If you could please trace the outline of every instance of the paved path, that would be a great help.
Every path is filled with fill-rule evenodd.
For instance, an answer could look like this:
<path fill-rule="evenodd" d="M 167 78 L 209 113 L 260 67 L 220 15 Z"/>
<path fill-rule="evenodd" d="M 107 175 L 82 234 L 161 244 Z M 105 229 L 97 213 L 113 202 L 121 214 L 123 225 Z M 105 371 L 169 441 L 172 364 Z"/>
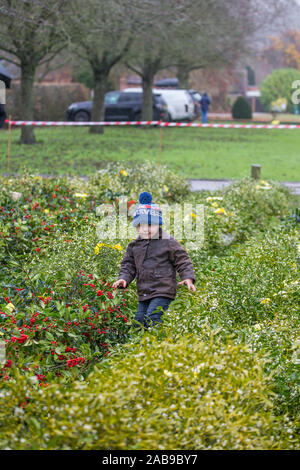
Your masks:
<path fill-rule="evenodd" d="M 223 187 L 230 186 L 231 183 L 239 180 L 217 179 L 219 180 L 207 179 L 187 179 L 187 182 L 189 182 L 191 191 L 203 191 L 201 190 L 214 191 L 220 189 Z M 290 188 L 291 192 L 296 195 L 300 195 L 300 182 L 282 182 L 280 183 Z M 45 174 L 38 174 L 45 178 L 50 178 L 54 175 Z M 80 176 L 78 177 L 84 180 L 88 180 L 89 176 Z M 10 174 L 4 173 L 3 176 L 11 176 Z M 18 176 L 17 174 L 13 175 L 17 178 Z"/>
<path fill-rule="evenodd" d="M 271 113 L 253 113 L 253 117 L 252 120 L 242 120 L 243 123 L 253 123 L 258 122 L 263 123 L 270 124 L 274 118 Z M 278 113 L 274 119 L 279 120 L 281 124 L 287 123 L 300 124 L 300 115 L 289 114 L 285 113 Z M 238 123 L 238 120 L 233 120 L 231 113 L 218 113 L 208 112 L 208 122 L 213 121 L 227 121 L 231 122 Z"/>
<path fill-rule="evenodd" d="M 234 180 L 229 180 L 225 179 L 221 180 L 199 179 L 189 179 L 187 180 L 190 184 L 191 191 L 200 191 L 205 190 L 212 191 L 217 190 L 230 185 Z M 281 184 L 285 185 L 291 190 L 292 194 L 300 195 L 300 182 L 281 182 Z"/>

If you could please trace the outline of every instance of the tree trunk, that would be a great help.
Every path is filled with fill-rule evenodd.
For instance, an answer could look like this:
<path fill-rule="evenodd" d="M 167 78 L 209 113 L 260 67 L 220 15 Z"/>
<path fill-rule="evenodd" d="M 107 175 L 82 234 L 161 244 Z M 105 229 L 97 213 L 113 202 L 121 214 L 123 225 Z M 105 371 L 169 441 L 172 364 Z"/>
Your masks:
<path fill-rule="evenodd" d="M 148 65 L 143 71 L 143 91 L 142 114 L 142 121 L 152 121 L 153 117 L 153 107 L 152 88 L 154 80 L 155 72 L 154 68 Z"/>
<path fill-rule="evenodd" d="M 34 83 L 35 67 L 32 62 L 28 63 L 21 63 L 21 110 L 22 114 L 21 119 L 25 121 L 32 121 L 34 116 L 33 103 L 33 91 Z M 33 126 L 22 126 L 21 133 L 20 144 L 32 144 L 36 143 L 36 141 Z"/>
<path fill-rule="evenodd" d="M 183 89 L 188 89 L 189 87 L 189 67 L 183 64 L 177 67 L 177 77 L 179 81 L 179 87 Z"/>
<path fill-rule="evenodd" d="M 94 81 L 94 92 L 92 114 L 92 121 L 105 121 L 105 113 L 104 100 L 107 87 L 108 78 L 109 70 L 107 71 L 102 69 L 101 71 L 93 69 Z M 95 126 L 90 126 L 90 132 L 92 133 L 103 134 L 104 130 L 104 127 L 100 125 Z"/>

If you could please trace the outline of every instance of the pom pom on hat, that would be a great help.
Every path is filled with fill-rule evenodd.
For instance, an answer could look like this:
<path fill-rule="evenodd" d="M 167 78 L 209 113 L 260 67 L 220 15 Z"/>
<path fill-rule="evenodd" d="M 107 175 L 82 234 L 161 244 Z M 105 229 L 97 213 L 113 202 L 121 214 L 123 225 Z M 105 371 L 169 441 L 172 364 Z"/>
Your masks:
<path fill-rule="evenodd" d="M 148 192 L 144 192 L 140 194 L 139 199 L 139 203 L 142 204 L 148 204 L 152 202 L 152 195 Z"/>
<path fill-rule="evenodd" d="M 134 227 L 140 224 L 163 225 L 162 216 L 162 212 L 158 205 L 152 202 L 152 194 L 146 191 L 139 194 L 139 206 L 135 210 L 133 216 L 133 221 L 132 223 Z"/>

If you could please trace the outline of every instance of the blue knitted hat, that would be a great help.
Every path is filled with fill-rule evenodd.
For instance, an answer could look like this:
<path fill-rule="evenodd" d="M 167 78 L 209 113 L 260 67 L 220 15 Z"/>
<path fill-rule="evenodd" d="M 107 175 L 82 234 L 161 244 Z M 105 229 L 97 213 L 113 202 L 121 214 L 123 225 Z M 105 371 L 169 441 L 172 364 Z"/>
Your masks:
<path fill-rule="evenodd" d="M 139 204 L 136 208 L 133 215 L 133 221 L 132 226 L 136 226 L 140 224 L 163 225 L 162 216 L 162 212 L 158 205 L 152 202 L 152 195 L 148 192 L 142 192 L 139 197 Z"/>

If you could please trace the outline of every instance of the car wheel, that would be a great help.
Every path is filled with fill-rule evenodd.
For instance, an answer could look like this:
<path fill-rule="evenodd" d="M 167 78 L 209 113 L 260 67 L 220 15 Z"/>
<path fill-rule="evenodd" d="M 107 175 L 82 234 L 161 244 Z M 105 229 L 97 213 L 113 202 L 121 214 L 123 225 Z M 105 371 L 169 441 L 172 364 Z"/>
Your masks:
<path fill-rule="evenodd" d="M 140 112 L 138 113 L 136 113 L 133 118 L 133 121 L 140 121 L 142 120 L 142 116 Z"/>
<path fill-rule="evenodd" d="M 76 123 L 77 122 L 86 122 L 90 121 L 90 117 L 88 113 L 85 111 L 78 111 L 75 115 L 74 119 Z"/>

